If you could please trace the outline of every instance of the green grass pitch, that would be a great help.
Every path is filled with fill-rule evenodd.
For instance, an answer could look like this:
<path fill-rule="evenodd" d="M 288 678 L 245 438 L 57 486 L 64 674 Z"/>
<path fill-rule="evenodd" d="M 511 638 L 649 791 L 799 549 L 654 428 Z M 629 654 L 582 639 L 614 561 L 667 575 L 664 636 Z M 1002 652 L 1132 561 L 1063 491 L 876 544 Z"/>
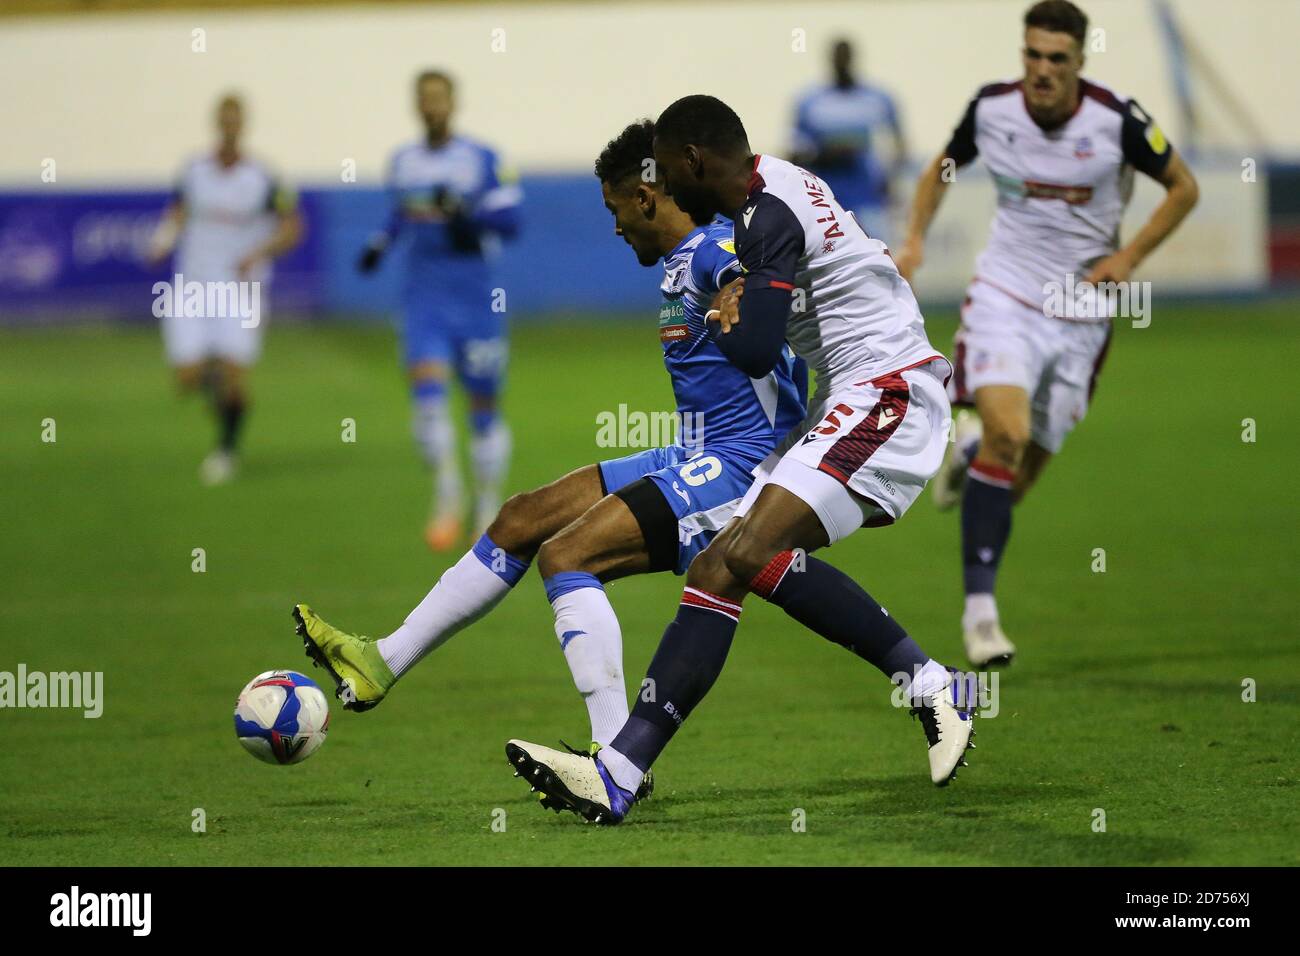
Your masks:
<path fill-rule="evenodd" d="M 1017 515 L 1000 591 L 1005 625 L 1022 657 L 1000 680 L 1000 714 L 983 722 L 970 768 L 943 792 L 928 784 L 921 729 L 889 704 L 889 687 L 866 665 L 751 599 L 724 676 L 658 764 L 659 792 L 620 828 L 602 829 L 541 811 L 503 759 L 507 737 L 582 742 L 587 722 L 556 643 L 539 579 L 532 573 L 496 612 L 425 660 L 378 711 L 362 716 L 335 709 L 328 742 L 307 764 L 282 769 L 255 762 L 235 742 L 230 715 L 237 691 L 254 673 L 283 666 L 310 672 L 288 610 L 305 599 L 331 620 L 367 633 L 386 632 L 423 596 L 443 567 L 421 544 L 429 484 L 410 442 L 407 403 L 392 332 L 380 326 L 272 327 L 255 388 L 242 477 L 226 488 L 201 488 L 195 472 L 213 431 L 200 404 L 175 400 L 152 330 L 9 331 L 0 334 L 2 521 L 0 536 L 0 670 L 102 670 L 106 708 L 97 721 L 68 710 L 0 710 L 0 864 L 1294 864 L 1299 862 L 1300 644 L 1297 640 L 1296 302 L 1157 308 L 1150 329 L 1119 328 L 1092 412 Z M 640 323 L 580 321 L 516 329 L 507 407 L 517 442 L 510 487 L 521 491 L 609 453 L 594 446 L 599 411 L 670 407 L 651 317 Z M 960 660 L 957 515 L 936 513 L 927 497 L 896 527 L 859 534 L 830 553 L 942 660 Z M 624 625 L 628 679 L 638 682 L 680 594 L 680 580 L 660 575 L 615 583 L 609 591 Z M 936 344 L 951 345 L 952 316 L 931 321 Z M 342 419 L 356 420 L 356 443 L 341 441 Z M 193 548 L 205 549 L 207 572 L 191 571 Z M 55 419 L 57 442 L 41 442 L 44 418 Z M 192 831 L 194 809 L 205 811 L 206 833 Z M 1243 441 L 1243 419 L 1255 420 L 1256 441 Z M 1257 702 L 1242 701 L 1245 680 L 1254 681 Z M 1092 570 L 1097 548 L 1105 549 L 1105 573 Z"/>

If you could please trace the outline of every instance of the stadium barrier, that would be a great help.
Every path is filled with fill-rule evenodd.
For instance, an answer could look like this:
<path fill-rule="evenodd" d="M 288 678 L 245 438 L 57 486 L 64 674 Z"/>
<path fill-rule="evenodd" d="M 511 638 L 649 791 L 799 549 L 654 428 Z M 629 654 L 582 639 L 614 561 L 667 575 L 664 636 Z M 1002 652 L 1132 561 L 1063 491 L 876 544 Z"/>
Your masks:
<path fill-rule="evenodd" d="M 153 283 L 170 278 L 170 269 L 146 267 L 145 254 L 168 193 L 147 191 L 48 192 L 34 191 L 0 193 L 0 322 L 11 324 L 97 318 L 152 320 Z M 646 308 L 655 298 L 656 274 L 639 267 L 618 238 L 590 174 L 526 175 L 525 226 L 520 240 L 505 247 L 498 272 L 508 314 L 518 318 L 574 312 L 623 314 Z M 358 276 L 353 264 L 368 235 L 387 218 L 387 197 L 380 187 L 305 188 L 300 196 L 308 233 L 302 245 L 278 264 L 270 295 L 274 313 L 340 313 L 377 316 L 392 311 L 399 302 L 402 256 L 392 254 L 376 276 Z M 1263 292 L 1269 288 L 1269 204 L 1265 182 L 1244 182 L 1240 168 L 1224 163 L 1197 168 L 1203 194 L 1194 215 L 1142 269 L 1140 277 L 1165 296 Z M 993 190 L 981 166 L 959 176 L 931 232 L 925 265 L 914 283 L 922 302 L 946 305 L 960 300 L 986 236 L 994 206 Z M 1126 220 L 1126 234 L 1160 201 L 1160 187 L 1140 181 Z M 1289 207 L 1274 202 L 1278 217 L 1287 217 Z M 891 228 L 901 232 L 898 213 Z"/>

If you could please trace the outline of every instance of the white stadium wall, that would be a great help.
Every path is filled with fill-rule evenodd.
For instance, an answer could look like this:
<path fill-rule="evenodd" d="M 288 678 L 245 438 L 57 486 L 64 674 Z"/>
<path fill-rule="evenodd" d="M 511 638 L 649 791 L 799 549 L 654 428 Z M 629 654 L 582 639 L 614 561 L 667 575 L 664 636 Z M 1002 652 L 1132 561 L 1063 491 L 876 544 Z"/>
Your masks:
<path fill-rule="evenodd" d="M 250 145 L 299 183 L 336 184 L 350 162 L 362 181 L 378 179 L 390 146 L 415 132 L 408 87 L 417 68 L 443 66 L 461 82 L 460 129 L 491 139 L 515 165 L 529 172 L 585 170 L 610 135 L 635 116 L 652 115 L 681 93 L 711 91 L 738 108 L 758 150 L 786 150 L 791 100 L 803 86 L 822 79 L 830 39 L 844 34 L 858 42 L 868 75 L 897 95 L 915 159 L 939 150 L 972 92 L 984 82 L 1017 75 L 1023 0 L 878 0 L 874 2 L 669 2 L 609 4 L 438 4 L 426 8 L 373 5 L 296 10 L 142 13 L 6 20 L 0 34 L 0 83 L 7 92 L 4 150 L 0 151 L 0 188 L 42 188 L 42 163 L 55 160 L 58 189 L 155 184 L 169 182 L 181 157 L 207 145 L 212 101 L 224 90 L 239 89 L 250 101 Z M 1187 35 L 1214 54 L 1215 66 L 1238 98 L 1257 111 L 1273 149 L 1300 153 L 1300 68 L 1290 48 L 1300 31 L 1300 4 L 1289 0 L 1173 0 Z M 1264 275 L 1263 189 L 1245 189 L 1232 165 L 1204 177 L 1204 208 L 1152 266 L 1195 285 L 1249 286 Z M 1139 0 L 1094 0 L 1083 4 L 1100 31 L 1086 71 L 1093 78 L 1139 99 L 1178 144 L 1180 131 L 1164 48 L 1151 5 Z M 976 175 L 943 213 L 941 241 L 959 244 L 948 276 L 931 258 L 930 291 L 946 295 L 965 273 L 986 226 L 992 188 Z M 1236 120 L 1209 104 L 1202 124 L 1222 133 L 1222 145 L 1231 147 Z M 1149 209 L 1159 190 L 1142 182 L 1133 206 Z"/>

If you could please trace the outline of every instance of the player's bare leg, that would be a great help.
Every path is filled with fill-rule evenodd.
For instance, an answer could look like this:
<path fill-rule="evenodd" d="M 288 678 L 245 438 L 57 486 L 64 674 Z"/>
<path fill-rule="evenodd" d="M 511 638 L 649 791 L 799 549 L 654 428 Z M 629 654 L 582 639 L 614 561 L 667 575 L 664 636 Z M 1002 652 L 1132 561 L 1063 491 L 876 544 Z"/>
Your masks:
<path fill-rule="evenodd" d="M 982 438 L 970 466 L 962 503 L 962 549 L 965 604 L 962 621 L 963 639 L 968 660 L 976 667 L 1005 664 L 1013 659 L 1016 649 L 1002 630 L 994 595 L 997 572 L 1011 529 L 1015 491 L 1030 442 L 1030 400 L 1026 389 L 1007 385 L 991 385 L 976 389 L 975 400 L 983 428 Z M 1034 477 L 1043 464 L 1036 457 Z"/>
<path fill-rule="evenodd" d="M 443 551 L 454 547 L 461 537 L 463 524 L 463 491 L 456 451 L 456 436 L 450 415 L 447 389 L 451 370 L 445 362 L 431 360 L 413 363 L 408 370 L 414 402 L 413 433 L 424 459 L 434 476 L 434 489 L 430 515 L 425 531 L 426 542 L 433 551 Z"/>
<path fill-rule="evenodd" d="M 309 657 L 328 669 L 336 684 L 336 693 L 349 709 L 365 710 L 377 705 L 396 682 L 415 663 L 462 628 L 490 611 L 522 576 L 544 540 L 602 496 L 602 486 L 598 468 L 592 464 L 534 491 L 516 495 L 507 501 L 478 543 L 444 574 L 421 603 L 395 632 L 380 640 L 346 632 L 329 624 L 304 603 L 293 609 L 299 635 L 303 637 Z"/>
<path fill-rule="evenodd" d="M 1031 488 L 1035 486 L 1042 473 L 1053 456 L 1051 452 L 1031 440 L 1025 449 L 1012 491 L 1013 505 L 1018 505 Z"/>
<path fill-rule="evenodd" d="M 237 467 L 238 438 L 247 407 L 245 368 L 227 359 L 215 359 L 210 362 L 177 368 L 177 382 L 183 391 L 203 389 L 208 393 L 218 428 L 217 447 L 205 458 L 200 467 L 200 479 L 207 485 L 223 484 L 233 478 Z"/>
<path fill-rule="evenodd" d="M 204 381 L 205 363 L 198 362 L 175 366 L 173 371 L 175 384 L 178 392 L 184 396 L 199 390 L 202 386 Z"/>
<path fill-rule="evenodd" d="M 397 630 L 377 643 L 380 652 L 396 678 L 467 625 L 489 612 L 520 580 L 544 541 L 602 498 L 601 481 L 598 468 L 591 464 L 533 491 L 511 496 L 472 549 L 442 575 L 437 584 Z"/>

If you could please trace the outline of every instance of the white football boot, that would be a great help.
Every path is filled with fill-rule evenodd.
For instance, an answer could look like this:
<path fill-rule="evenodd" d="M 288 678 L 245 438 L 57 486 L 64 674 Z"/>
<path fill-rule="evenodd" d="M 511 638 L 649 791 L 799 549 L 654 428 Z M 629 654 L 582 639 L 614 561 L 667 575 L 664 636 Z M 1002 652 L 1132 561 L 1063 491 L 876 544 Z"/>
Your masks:
<path fill-rule="evenodd" d="M 967 749 L 974 749 L 974 722 L 979 704 L 979 679 L 977 674 L 956 671 L 950 668 L 950 680 L 944 688 L 932 695 L 922 697 L 909 713 L 920 719 L 927 739 L 931 780 L 936 786 L 943 787 L 956 777 L 957 768 L 967 765 L 964 755 Z"/>
<path fill-rule="evenodd" d="M 960 502 L 969 467 L 971 447 L 982 438 L 982 423 L 977 413 L 967 409 L 960 409 L 955 416 L 953 426 L 954 431 L 953 440 L 948 443 L 940 469 L 931 481 L 932 498 L 939 511 L 948 511 Z"/>
<path fill-rule="evenodd" d="M 506 755 L 516 775 L 525 779 L 533 790 L 540 790 L 553 800 L 562 801 L 565 807 L 590 822 L 612 826 L 621 822 L 635 802 L 635 795 L 617 785 L 597 757 L 588 751 L 569 750 L 565 752 L 515 739 L 506 744 Z"/>
<path fill-rule="evenodd" d="M 989 618 L 967 625 L 963 622 L 963 640 L 967 658 L 973 667 L 978 668 L 1005 666 L 1011 663 L 1016 653 L 1016 647 L 1006 636 L 996 618 Z"/>

